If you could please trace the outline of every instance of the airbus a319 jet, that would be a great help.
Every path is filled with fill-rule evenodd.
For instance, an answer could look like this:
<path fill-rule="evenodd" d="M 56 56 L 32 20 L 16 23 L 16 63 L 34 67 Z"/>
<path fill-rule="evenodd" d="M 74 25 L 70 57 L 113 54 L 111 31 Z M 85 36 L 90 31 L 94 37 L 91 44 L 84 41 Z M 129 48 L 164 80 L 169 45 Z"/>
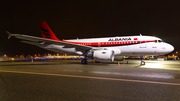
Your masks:
<path fill-rule="evenodd" d="M 41 26 L 42 38 L 38 37 L 20 34 L 11 34 L 11 33 L 7 31 L 9 39 L 12 36 L 22 40 L 21 42 L 37 46 L 57 53 L 67 54 L 71 55 L 75 55 L 84 56 L 84 59 L 80 60 L 82 64 L 88 64 L 88 62 L 87 58 L 91 58 L 95 60 L 95 62 L 111 62 L 115 60 L 123 60 L 124 56 L 145 56 L 150 55 L 148 56 L 161 55 L 166 54 L 172 52 L 174 49 L 174 47 L 160 39 L 160 38 L 152 36 L 141 36 L 143 35 L 135 36 L 126 36 L 118 37 L 120 36 L 115 37 L 95 38 L 81 39 L 61 40 L 58 39 L 45 21 L 41 21 L 40 24 Z M 142 59 L 141 61 L 141 65 L 144 65 L 145 63 Z"/>

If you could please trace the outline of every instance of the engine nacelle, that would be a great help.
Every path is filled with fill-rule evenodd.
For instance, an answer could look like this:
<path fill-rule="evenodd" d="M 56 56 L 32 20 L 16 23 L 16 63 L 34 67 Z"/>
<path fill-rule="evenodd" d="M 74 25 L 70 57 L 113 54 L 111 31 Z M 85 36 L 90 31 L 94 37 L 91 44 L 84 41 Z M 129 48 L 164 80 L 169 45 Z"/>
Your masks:
<path fill-rule="evenodd" d="M 95 61 L 104 62 L 110 62 L 114 61 L 114 56 L 115 54 L 113 50 L 96 50 L 95 52 L 94 50 L 93 57 Z"/>

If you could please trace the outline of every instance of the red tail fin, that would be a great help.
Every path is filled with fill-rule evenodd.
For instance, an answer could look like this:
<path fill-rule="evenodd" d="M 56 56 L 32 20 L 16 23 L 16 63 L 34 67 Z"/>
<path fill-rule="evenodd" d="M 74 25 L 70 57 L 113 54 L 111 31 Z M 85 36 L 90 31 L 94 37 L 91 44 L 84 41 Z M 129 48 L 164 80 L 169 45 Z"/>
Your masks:
<path fill-rule="evenodd" d="M 43 38 L 51 39 L 55 40 L 59 40 L 58 39 L 52 31 L 46 22 L 47 21 L 41 21 L 40 23 L 42 35 Z"/>

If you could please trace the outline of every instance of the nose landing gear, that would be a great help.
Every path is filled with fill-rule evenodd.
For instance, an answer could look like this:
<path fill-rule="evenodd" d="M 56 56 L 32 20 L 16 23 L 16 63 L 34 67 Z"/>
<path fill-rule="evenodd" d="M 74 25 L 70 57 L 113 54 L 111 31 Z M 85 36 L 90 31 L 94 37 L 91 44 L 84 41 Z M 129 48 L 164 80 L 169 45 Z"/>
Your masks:
<path fill-rule="evenodd" d="M 143 61 L 143 56 L 141 56 L 141 64 L 139 65 L 145 65 L 145 61 Z"/>
<path fill-rule="evenodd" d="M 145 65 L 145 63 L 142 59 L 141 64 L 141 65 Z"/>

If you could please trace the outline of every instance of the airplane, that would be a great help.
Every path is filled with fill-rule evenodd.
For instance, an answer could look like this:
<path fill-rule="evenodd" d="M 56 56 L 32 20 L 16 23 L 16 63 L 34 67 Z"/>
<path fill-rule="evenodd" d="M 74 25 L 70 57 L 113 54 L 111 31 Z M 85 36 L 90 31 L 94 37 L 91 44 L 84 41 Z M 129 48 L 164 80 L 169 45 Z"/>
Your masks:
<path fill-rule="evenodd" d="M 90 58 L 94 59 L 96 63 L 103 62 L 111 62 L 115 60 L 123 60 L 125 55 L 126 56 L 140 56 L 141 58 L 141 65 L 145 65 L 145 63 L 142 58 L 145 56 L 163 55 L 171 52 L 175 49 L 174 48 L 173 46 L 165 42 L 161 39 L 157 37 L 153 36 L 142 36 L 141 34 L 138 36 L 124 36 L 120 37 L 118 36 L 114 37 L 96 38 L 80 39 L 62 40 L 58 39 L 45 21 L 41 21 L 40 23 L 42 35 L 42 39 L 41 37 L 29 36 L 30 35 L 17 34 L 13 34 L 7 31 L 6 31 L 8 35 L 8 39 L 12 36 L 16 37 L 14 38 L 22 39 L 21 43 L 22 42 L 28 44 L 34 45 L 39 47 L 45 49 L 58 53 L 73 55 L 85 56 L 83 57 L 85 58 L 81 60 L 81 64 L 88 64 L 88 60 L 86 59 Z"/>

